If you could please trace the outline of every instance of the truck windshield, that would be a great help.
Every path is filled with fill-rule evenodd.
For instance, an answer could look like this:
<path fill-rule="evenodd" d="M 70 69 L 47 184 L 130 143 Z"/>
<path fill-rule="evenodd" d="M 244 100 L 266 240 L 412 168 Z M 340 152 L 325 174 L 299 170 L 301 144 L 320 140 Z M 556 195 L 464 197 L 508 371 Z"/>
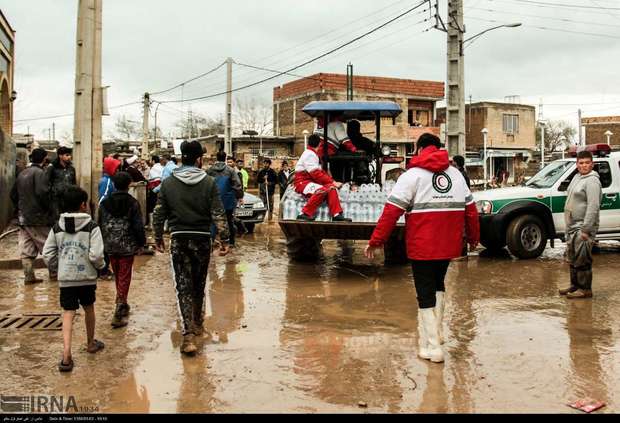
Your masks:
<path fill-rule="evenodd" d="M 570 161 L 558 161 L 550 164 L 535 175 L 526 185 L 527 186 L 535 188 L 551 188 L 565 173 L 570 167 L 574 165 L 574 162 Z"/>

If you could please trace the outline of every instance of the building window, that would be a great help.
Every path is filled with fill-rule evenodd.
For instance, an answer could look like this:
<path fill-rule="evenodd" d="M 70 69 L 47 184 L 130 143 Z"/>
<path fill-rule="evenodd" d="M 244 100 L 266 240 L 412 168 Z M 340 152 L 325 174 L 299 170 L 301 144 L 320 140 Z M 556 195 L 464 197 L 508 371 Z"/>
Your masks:
<path fill-rule="evenodd" d="M 0 28 L 0 41 L 4 46 L 10 54 L 12 54 L 13 44 L 13 43 L 9 37 L 8 37 L 3 28 Z"/>
<path fill-rule="evenodd" d="M 416 127 L 422 126 L 426 127 L 430 126 L 430 112 L 427 110 L 415 110 L 409 109 L 408 114 L 408 120 L 409 126 Z"/>
<path fill-rule="evenodd" d="M 8 74 L 9 66 L 9 61 L 5 58 L 3 54 L 0 53 L 0 71 L 6 73 L 4 74 Z"/>
<path fill-rule="evenodd" d="M 507 134 L 515 134 L 519 132 L 519 115 L 514 115 L 504 114 L 503 117 L 503 132 Z"/>

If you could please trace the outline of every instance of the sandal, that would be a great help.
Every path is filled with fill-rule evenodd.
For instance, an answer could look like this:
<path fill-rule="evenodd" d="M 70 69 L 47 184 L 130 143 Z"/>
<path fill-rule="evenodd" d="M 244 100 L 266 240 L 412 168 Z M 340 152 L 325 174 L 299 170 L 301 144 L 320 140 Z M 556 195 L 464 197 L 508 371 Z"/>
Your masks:
<path fill-rule="evenodd" d="M 105 345 L 104 343 L 100 341 L 95 339 L 89 347 L 88 345 L 87 352 L 93 354 L 94 354 L 104 349 Z"/>
<path fill-rule="evenodd" d="M 64 373 L 65 372 L 70 372 L 73 370 L 74 364 L 73 359 L 70 359 L 69 363 L 65 364 L 64 361 L 64 359 L 61 359 L 61 360 L 58 367 L 59 371 Z"/>

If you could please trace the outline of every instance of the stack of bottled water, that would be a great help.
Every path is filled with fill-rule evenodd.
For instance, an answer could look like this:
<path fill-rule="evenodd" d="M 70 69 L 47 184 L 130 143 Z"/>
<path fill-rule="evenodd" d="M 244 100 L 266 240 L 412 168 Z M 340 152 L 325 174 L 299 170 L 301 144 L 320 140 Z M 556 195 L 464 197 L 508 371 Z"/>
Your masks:
<path fill-rule="evenodd" d="M 349 184 L 345 184 L 339 191 L 340 200 L 345 217 L 349 218 L 358 223 L 376 223 L 380 218 L 389 195 L 394 187 L 395 181 L 387 181 L 382 188 L 379 184 L 365 184 L 359 187 L 352 188 Z M 295 220 L 301 211 L 307 200 L 301 195 L 290 188 L 286 193 L 283 205 L 283 216 L 284 220 Z M 321 222 L 328 222 L 332 220 L 326 202 L 319 209 L 316 216 L 316 221 Z M 404 215 L 399 222 L 404 224 Z"/>

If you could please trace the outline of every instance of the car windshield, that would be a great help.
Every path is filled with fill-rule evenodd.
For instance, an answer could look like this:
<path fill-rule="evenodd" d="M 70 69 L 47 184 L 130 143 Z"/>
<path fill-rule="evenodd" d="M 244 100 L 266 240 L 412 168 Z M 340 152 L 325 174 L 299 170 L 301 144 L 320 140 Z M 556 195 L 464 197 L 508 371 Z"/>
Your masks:
<path fill-rule="evenodd" d="M 535 175 L 526 185 L 527 186 L 535 188 L 551 188 L 565 173 L 570 167 L 574 165 L 574 162 L 570 161 L 558 161 L 550 164 Z"/>

